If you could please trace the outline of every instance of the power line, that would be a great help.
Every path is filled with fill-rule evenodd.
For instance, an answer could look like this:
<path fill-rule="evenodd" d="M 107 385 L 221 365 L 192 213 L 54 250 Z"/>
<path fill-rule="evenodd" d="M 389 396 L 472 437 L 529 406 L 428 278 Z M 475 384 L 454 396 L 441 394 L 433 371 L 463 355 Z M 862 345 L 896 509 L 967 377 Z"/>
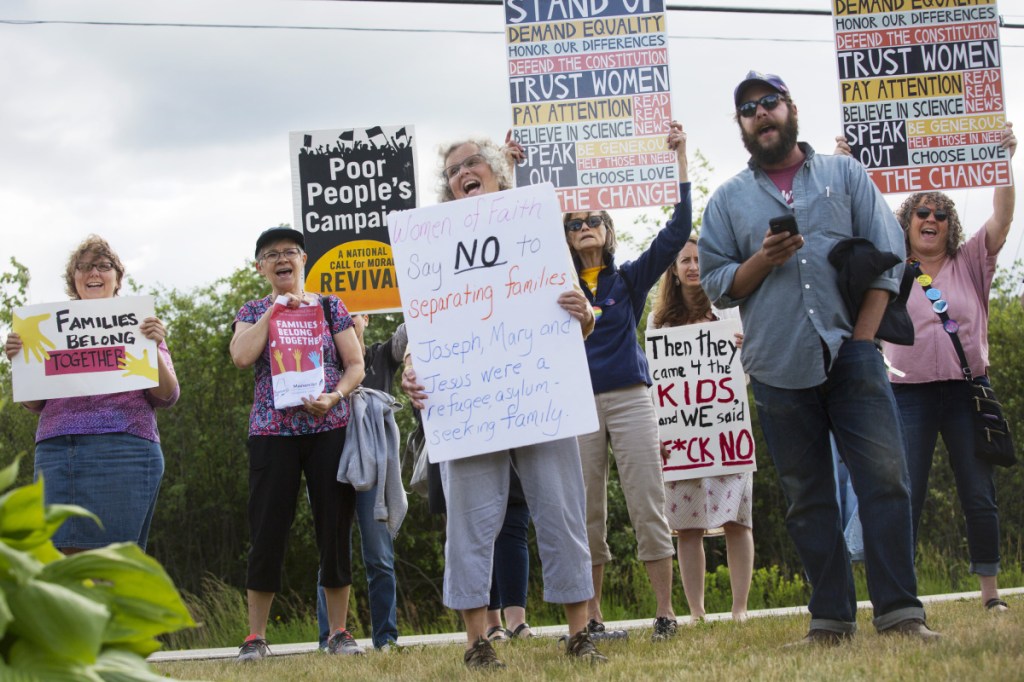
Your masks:
<path fill-rule="evenodd" d="M 143 27 L 266 30 L 334 31 L 369 32 L 466 34 L 487 35 L 504 33 L 498 30 L 353 27 L 343 26 L 182 22 L 109 21 L 20 19 L 0 19 L 0 24 L 15 25 L 58 25 L 108 27 Z M 665 11 L 682 12 L 757 14 L 783 16 L 813 16 L 832 17 L 831 11 L 815 9 L 689 5 L 665 3 Z M 372 0 L 378 3 L 394 3 L 427 5 L 502 6 L 505 0 Z M 677 36 L 686 39 L 734 40 L 776 42 L 832 42 L 824 39 L 748 38 L 735 38 L 719 36 Z M 1011 29 L 1024 28 L 1024 24 L 1005 23 L 1004 16 L 999 16 L 1000 27 Z M 301 2 L 365 2 L 365 0 L 297 0 Z M 1015 45 L 1002 45 L 1006 47 L 1022 47 Z"/>
<path fill-rule="evenodd" d="M 248 24 L 220 23 L 117 21 L 57 20 L 0 19 L 0 25 L 23 26 L 63 25 L 74 26 L 127 28 L 179 28 L 204 29 L 284 30 L 400 33 L 486 35 L 503 35 L 503 30 L 460 29 L 446 28 L 431 29 L 427 28 L 360 27 L 317 25 Z M 669 36 L 669 39 L 740 41 L 830 43 L 830 39 L 795 38 L 766 36 L 748 37 L 694 35 Z M 457 3 L 461 0 L 417 0 L 417 2 L 428 2 L 436 4 Z M 1003 48 L 1018 48 L 1024 46 L 1002 43 Z M 1024 28 L 1024 24 L 1019 25 L 1004 25 L 1003 28 Z M 408 0 L 375 0 L 379 2 L 408 2 Z M 336 2 L 353 0 L 317 0 Z"/>

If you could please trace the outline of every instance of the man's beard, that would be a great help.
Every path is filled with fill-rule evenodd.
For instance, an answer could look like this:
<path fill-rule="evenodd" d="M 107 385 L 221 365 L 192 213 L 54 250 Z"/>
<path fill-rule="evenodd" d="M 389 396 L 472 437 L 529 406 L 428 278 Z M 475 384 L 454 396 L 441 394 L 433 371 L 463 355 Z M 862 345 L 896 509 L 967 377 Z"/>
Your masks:
<path fill-rule="evenodd" d="M 749 133 L 742 125 L 740 126 L 741 136 L 745 147 L 759 166 L 772 166 L 778 164 L 786 158 L 796 144 L 798 136 L 798 126 L 797 117 L 790 107 L 785 122 L 780 126 L 776 127 L 778 134 L 777 142 L 770 147 L 766 147 L 761 144 L 757 132 Z"/>

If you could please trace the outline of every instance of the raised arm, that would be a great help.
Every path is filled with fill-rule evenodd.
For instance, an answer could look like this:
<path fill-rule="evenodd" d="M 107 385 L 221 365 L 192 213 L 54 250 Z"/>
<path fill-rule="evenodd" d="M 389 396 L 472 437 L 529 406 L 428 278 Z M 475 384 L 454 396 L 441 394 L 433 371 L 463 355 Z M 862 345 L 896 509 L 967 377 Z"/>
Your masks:
<path fill-rule="evenodd" d="M 1005 243 L 1013 218 L 1015 206 L 1015 189 L 1012 185 L 995 188 L 993 195 L 993 213 L 986 222 L 984 226 L 986 230 L 986 248 L 989 253 L 994 253 L 1000 250 Z M 1017 142 L 1012 129 L 1012 123 L 1007 122 L 1000 145 L 1009 151 L 1011 159 L 1015 153 Z"/>

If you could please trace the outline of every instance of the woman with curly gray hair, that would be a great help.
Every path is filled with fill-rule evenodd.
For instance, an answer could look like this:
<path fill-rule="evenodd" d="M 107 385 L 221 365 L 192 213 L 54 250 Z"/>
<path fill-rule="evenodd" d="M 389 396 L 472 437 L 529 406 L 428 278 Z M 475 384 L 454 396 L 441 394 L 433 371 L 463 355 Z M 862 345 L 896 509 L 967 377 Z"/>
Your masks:
<path fill-rule="evenodd" d="M 510 474 L 514 465 L 534 522 L 545 587 L 544 600 L 564 605 L 569 631 L 565 652 L 571 658 L 595 663 L 608 660 L 595 648 L 587 628 L 587 604 L 594 592 L 588 573 L 590 558 L 586 536 L 585 493 L 577 441 L 571 437 L 442 462 L 440 468 L 447 508 L 443 604 L 460 612 L 466 627 L 465 666 L 476 669 L 504 668 L 486 634 L 495 543 L 508 509 Z M 515 143 L 503 150 L 487 140 L 468 139 L 441 149 L 441 202 L 480 196 L 510 188 L 506 153 L 511 160 L 522 153 Z M 584 339 L 594 328 L 594 312 L 580 288 L 575 286 L 558 294 L 557 304 L 580 323 Z M 413 368 L 411 355 L 406 354 L 401 386 L 415 409 L 423 410 L 430 397 Z"/>
<path fill-rule="evenodd" d="M 904 426 L 911 491 L 914 535 L 916 543 L 937 437 L 942 434 L 965 518 L 971 571 L 979 576 L 983 604 L 991 611 L 1004 611 L 1008 607 L 998 594 L 997 577 L 1000 566 L 998 513 L 992 466 L 974 456 L 973 410 L 969 388 L 951 336 L 958 336 L 973 377 L 988 386 L 988 300 L 999 252 L 1005 243 L 1013 217 L 1015 201 L 1013 185 L 993 189 L 993 213 L 976 233 L 964 240 L 963 230 L 952 199 L 940 192 L 921 192 L 908 197 L 895 213 L 906 234 L 908 262 L 925 291 L 912 292 L 906 305 L 914 325 L 915 341 L 912 347 L 885 343 L 885 354 L 895 369 L 890 378 Z M 1001 143 L 1012 158 L 1017 146 L 1010 122 L 1006 124 Z"/>
<path fill-rule="evenodd" d="M 513 186 L 508 156 L 515 153 L 507 148 L 498 147 L 492 140 L 485 138 L 470 138 L 463 141 L 450 144 L 439 151 L 443 166 L 439 169 L 438 184 L 438 196 L 441 203 L 466 196 L 510 189 Z M 458 163 L 449 164 L 449 160 L 459 157 Z M 484 190 L 484 179 L 489 182 L 489 189 Z M 455 183 L 451 182 L 459 175 L 464 176 Z M 466 153 L 459 155 L 454 154 L 460 150 Z"/>

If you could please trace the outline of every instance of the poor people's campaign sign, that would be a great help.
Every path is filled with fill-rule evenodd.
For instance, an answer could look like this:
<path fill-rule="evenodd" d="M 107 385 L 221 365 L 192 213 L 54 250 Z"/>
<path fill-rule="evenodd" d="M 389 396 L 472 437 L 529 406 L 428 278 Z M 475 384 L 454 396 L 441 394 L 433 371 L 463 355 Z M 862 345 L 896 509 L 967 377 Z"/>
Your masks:
<path fill-rule="evenodd" d="M 416 207 L 414 132 L 412 126 L 374 126 L 365 128 L 291 132 L 290 143 L 295 223 L 303 231 L 307 256 L 305 290 L 340 296 L 351 312 L 371 313 L 397 310 L 400 305 L 385 216 L 391 211 Z"/>

